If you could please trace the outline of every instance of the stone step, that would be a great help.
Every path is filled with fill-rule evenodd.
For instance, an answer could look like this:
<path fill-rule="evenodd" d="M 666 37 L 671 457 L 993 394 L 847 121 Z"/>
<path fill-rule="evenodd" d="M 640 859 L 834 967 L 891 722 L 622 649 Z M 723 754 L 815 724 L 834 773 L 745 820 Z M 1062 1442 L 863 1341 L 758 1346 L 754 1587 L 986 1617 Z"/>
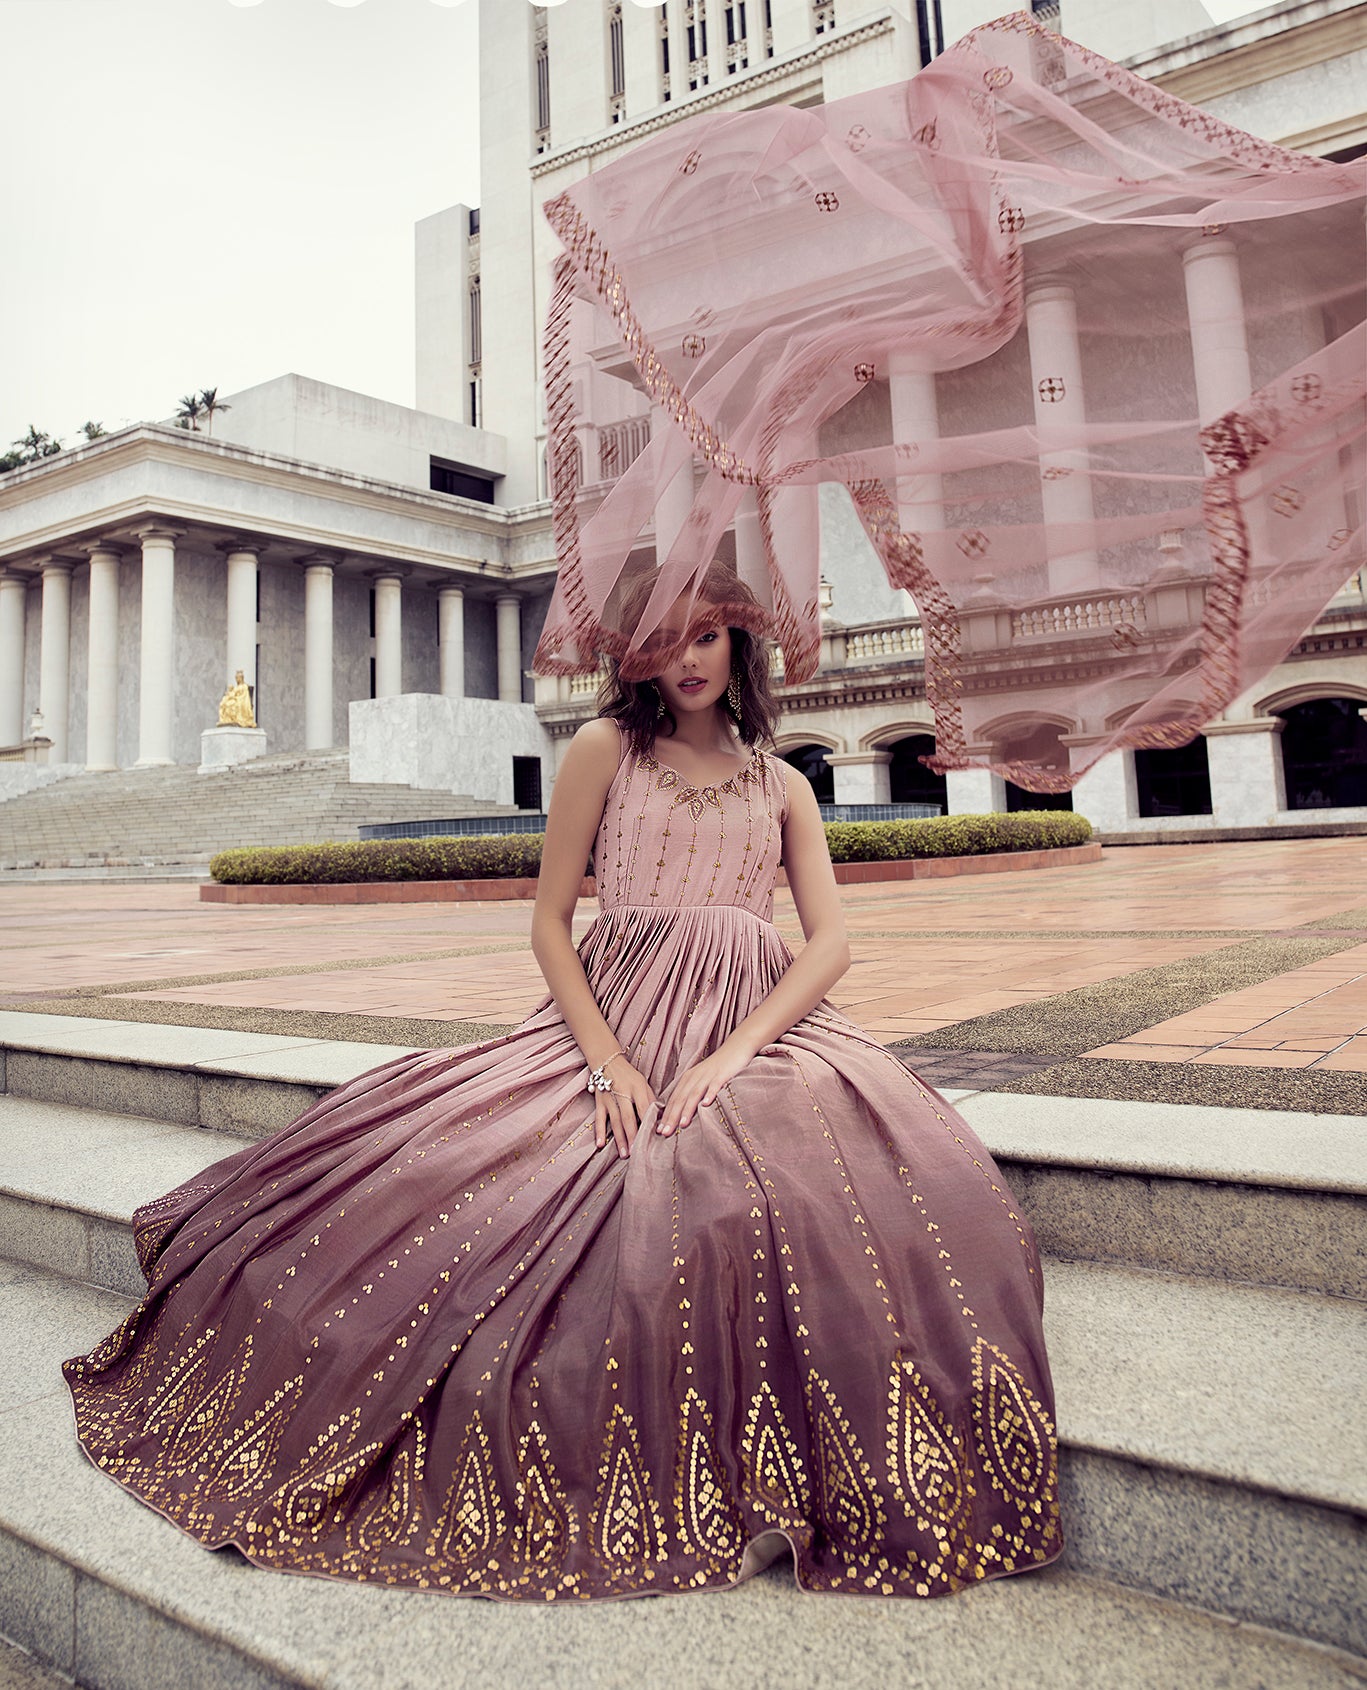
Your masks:
<path fill-rule="evenodd" d="M 947 1094 L 995 1155 L 1047 1253 L 1062 1259 L 1111 1263 L 1367 1299 L 1367 1138 L 1358 1117 L 953 1091 Z M 139 1117 L 147 1131 L 166 1123 L 252 1137 L 278 1130 L 334 1086 L 405 1052 L 403 1047 L 0 1011 L 0 1089 L 18 1100 Z"/>
<path fill-rule="evenodd" d="M 211 1556 L 93 1470 L 76 1448 L 58 1362 L 90 1348 L 127 1313 L 129 1298 L 25 1265 L 0 1262 L 0 1430 L 8 1458 L 0 1469 L 0 1630 L 94 1690 L 297 1685 L 426 1690 L 457 1659 L 462 1684 L 524 1682 L 565 1687 L 659 1682 L 658 1661 L 669 1658 L 671 1690 L 734 1684 L 882 1686 L 1049 1684 L 1050 1690 L 1250 1686 L 1271 1690 L 1343 1690 L 1360 1683 L 1362 1639 L 1361 1474 L 1338 1403 L 1353 1400 L 1343 1365 L 1347 1305 L 1324 1299 L 1054 1264 L 1049 1329 L 1059 1395 L 1068 1553 L 1059 1567 L 992 1584 L 949 1603 L 816 1601 L 796 1591 L 785 1564 L 713 1602 L 678 1597 L 595 1607 L 556 1603 L 523 1609 L 262 1573 L 228 1550 Z M 1346 1394 L 1340 1398 L 1322 1367 L 1332 1358 Z"/>
<path fill-rule="evenodd" d="M 305 843 L 327 838 L 356 839 L 361 824 L 425 819 L 454 815 L 493 816 L 518 813 L 513 807 L 440 791 L 348 781 L 349 759 L 342 753 L 315 759 L 286 755 L 200 776 L 193 767 L 177 767 L 78 775 L 0 804 L 0 869 L 22 867 L 27 871 L 72 862 L 179 858 L 236 844 Z"/>

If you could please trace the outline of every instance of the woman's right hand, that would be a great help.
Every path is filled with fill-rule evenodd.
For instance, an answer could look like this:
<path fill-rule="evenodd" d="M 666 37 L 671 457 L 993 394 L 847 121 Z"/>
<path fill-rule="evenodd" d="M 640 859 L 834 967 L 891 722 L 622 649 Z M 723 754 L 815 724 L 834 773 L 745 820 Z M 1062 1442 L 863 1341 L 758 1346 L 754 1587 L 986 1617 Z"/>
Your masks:
<path fill-rule="evenodd" d="M 595 1093 L 596 1105 L 595 1142 L 598 1149 L 604 1149 L 610 1129 L 619 1158 L 627 1158 L 645 1112 L 656 1102 L 654 1093 L 647 1079 L 624 1058 L 620 1056 L 608 1066 L 608 1076 L 612 1081 L 612 1091 Z"/>

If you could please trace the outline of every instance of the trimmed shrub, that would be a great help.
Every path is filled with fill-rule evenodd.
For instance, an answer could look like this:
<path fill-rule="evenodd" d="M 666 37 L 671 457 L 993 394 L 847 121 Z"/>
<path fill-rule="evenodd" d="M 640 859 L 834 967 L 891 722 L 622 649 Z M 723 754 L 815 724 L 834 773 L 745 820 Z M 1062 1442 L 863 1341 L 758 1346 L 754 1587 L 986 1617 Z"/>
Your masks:
<path fill-rule="evenodd" d="M 534 878 L 538 875 L 544 834 L 512 834 L 376 840 L 269 847 L 237 847 L 218 853 L 209 864 L 212 878 L 221 884 L 326 884 L 386 881 Z M 1088 841 L 1092 830 L 1088 820 L 1068 811 L 953 816 L 889 822 L 828 823 L 824 828 L 834 862 L 886 861 L 920 857 L 946 857 L 1074 846 Z"/>
<path fill-rule="evenodd" d="M 945 816 L 911 820 L 864 823 L 828 823 L 825 830 L 834 862 L 849 862 L 961 856 L 1075 846 L 1087 842 L 1093 830 L 1086 818 L 1066 810 Z"/>
<path fill-rule="evenodd" d="M 209 864 L 211 877 L 222 884 L 329 884 L 385 881 L 532 878 L 538 876 L 543 834 L 514 834 L 371 840 L 271 847 L 238 847 L 218 853 Z"/>

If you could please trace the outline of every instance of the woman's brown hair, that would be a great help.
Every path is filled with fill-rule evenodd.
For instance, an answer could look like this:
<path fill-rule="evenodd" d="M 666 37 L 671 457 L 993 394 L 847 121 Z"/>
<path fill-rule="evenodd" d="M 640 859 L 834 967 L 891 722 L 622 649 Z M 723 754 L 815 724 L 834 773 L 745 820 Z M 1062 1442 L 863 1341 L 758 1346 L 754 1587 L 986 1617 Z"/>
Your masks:
<path fill-rule="evenodd" d="M 780 710 L 770 687 L 773 642 L 744 628 L 728 627 L 731 649 L 731 677 L 739 681 L 740 709 L 734 710 L 728 693 L 722 701 L 743 743 L 751 747 L 772 741 Z M 677 729 L 676 719 L 653 680 L 631 681 L 622 679 L 616 658 L 606 658 L 607 677 L 598 695 L 598 715 L 619 721 L 633 752 L 646 755 L 657 737 L 671 737 Z M 709 604 L 752 606 L 758 623 L 763 612 L 751 589 L 735 575 L 726 563 L 714 560 L 696 591 L 695 610 L 700 616 Z M 633 627 L 653 591 L 657 574 L 653 570 L 634 584 L 623 617 L 624 625 Z"/>

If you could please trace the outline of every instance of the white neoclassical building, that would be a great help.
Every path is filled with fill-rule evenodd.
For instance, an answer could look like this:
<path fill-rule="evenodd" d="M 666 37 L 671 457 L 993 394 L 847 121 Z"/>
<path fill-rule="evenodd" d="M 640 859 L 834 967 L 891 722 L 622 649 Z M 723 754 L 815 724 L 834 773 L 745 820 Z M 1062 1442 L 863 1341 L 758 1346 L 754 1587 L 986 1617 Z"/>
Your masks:
<path fill-rule="evenodd" d="M 242 669 L 271 752 L 350 746 L 353 774 L 539 807 L 561 746 L 594 705 L 592 680 L 533 681 L 528 671 L 554 579 L 538 354 L 555 242 L 538 211 L 541 202 L 660 128 L 700 109 L 824 101 L 910 75 L 942 46 L 1000 9 L 985 0 L 574 0 L 551 6 L 481 0 L 481 208 L 451 206 L 416 227 L 416 406 L 408 409 L 291 374 L 237 395 L 210 435 L 145 423 L 0 477 L 0 760 L 45 754 L 41 772 L 0 771 L 0 795 L 67 772 L 198 761 L 223 688 Z M 1185 752 L 1114 754 L 1083 779 L 1074 801 L 1111 835 L 1367 820 L 1367 600 L 1356 576 L 1278 670 Z M 780 745 L 837 804 L 930 803 L 961 811 L 1035 803 L 984 772 L 932 778 L 917 759 L 934 744 L 914 605 L 887 585 L 842 488 L 823 488 L 822 558 L 827 600 L 822 667 L 809 683 L 786 689 Z M 1071 36 L 1251 132 L 1328 157 L 1367 150 L 1367 61 L 1361 0 L 1292 0 L 1217 27 L 1196 0 L 1066 0 L 1038 9 Z M 1188 313 L 1189 347 L 1165 378 L 1190 386 L 1203 415 L 1239 402 L 1255 377 L 1259 349 L 1216 344 L 1203 334 L 1203 299 L 1245 285 L 1236 241 L 1208 240 L 1172 255 L 1173 308 Z M 1068 364 L 1070 392 L 1105 401 L 1115 373 L 1091 366 L 1068 299 L 1043 284 L 1030 290 L 1025 332 L 994 374 L 1033 392 L 1032 366 Z M 1083 608 L 1062 592 L 1047 616 L 994 629 L 991 660 L 1078 654 L 1117 617 L 1171 614 L 1173 603 Z M 839 419 L 854 439 L 934 428 L 939 408 L 973 397 L 894 370 Z M 989 743 L 1014 755 L 1084 743 L 1096 727 L 1051 710 L 1046 688 L 1029 724 L 1003 720 Z M 609 482 L 643 447 L 648 421 L 630 417 L 586 450 L 585 483 Z"/>

